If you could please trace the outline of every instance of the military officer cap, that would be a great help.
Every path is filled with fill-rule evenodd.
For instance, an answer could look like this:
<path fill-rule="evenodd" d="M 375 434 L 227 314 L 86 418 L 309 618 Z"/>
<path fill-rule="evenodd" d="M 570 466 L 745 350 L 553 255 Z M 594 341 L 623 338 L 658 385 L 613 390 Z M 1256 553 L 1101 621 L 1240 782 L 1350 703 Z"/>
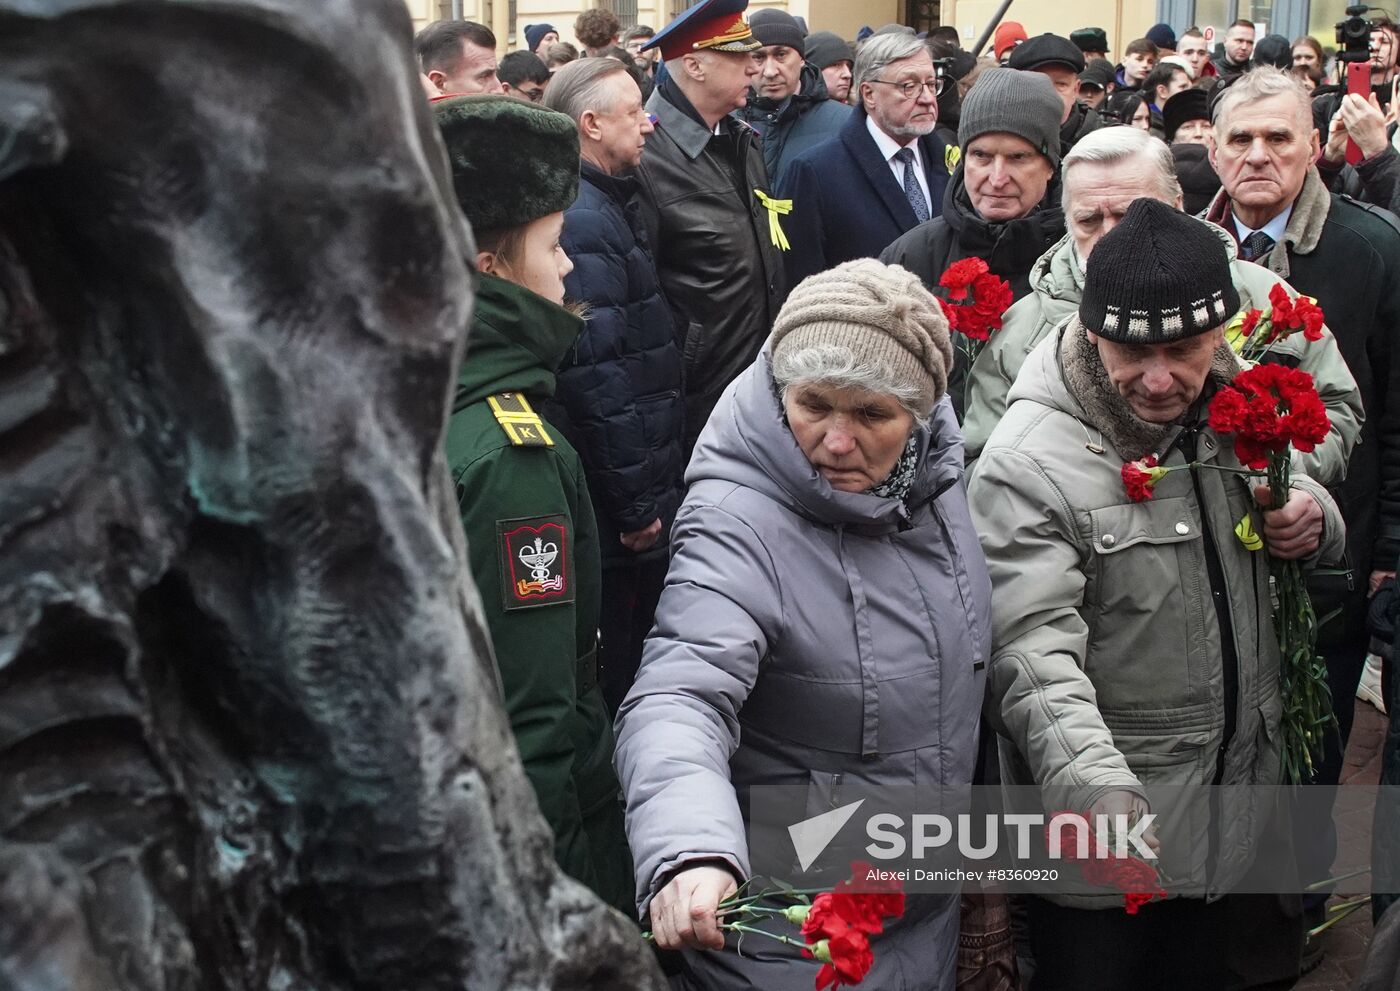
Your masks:
<path fill-rule="evenodd" d="M 747 0 L 702 0 L 702 2 L 688 9 L 654 36 L 641 50 L 660 49 L 663 60 L 667 61 L 695 51 L 706 50 L 741 53 L 755 51 L 763 46 L 753 35 L 742 15 L 747 7 Z"/>

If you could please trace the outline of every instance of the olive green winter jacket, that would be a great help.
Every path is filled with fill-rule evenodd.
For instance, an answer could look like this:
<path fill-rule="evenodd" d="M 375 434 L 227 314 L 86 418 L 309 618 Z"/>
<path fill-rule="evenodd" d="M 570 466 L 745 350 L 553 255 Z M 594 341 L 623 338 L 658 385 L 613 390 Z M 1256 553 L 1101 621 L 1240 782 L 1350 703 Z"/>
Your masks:
<path fill-rule="evenodd" d="M 1120 473 L 1124 463 L 1155 451 L 1166 466 L 1197 462 L 1239 469 L 1233 450 L 1205 424 L 1205 399 L 1241 367 L 1237 356 L 1221 347 L 1205 391 L 1186 427 L 1143 424 L 1118 396 L 1077 318 L 1033 350 L 1010 392 L 1010 404 L 972 470 L 969 498 L 993 585 L 993 629 L 988 681 L 988 718 L 1000 736 L 1004 784 L 1037 787 L 1046 811 L 1086 810 L 1108 791 L 1126 790 L 1150 797 L 1149 790 L 1180 786 L 1280 784 L 1280 657 L 1271 617 L 1267 549 L 1249 550 L 1234 528 L 1247 517 L 1257 534 L 1264 528 L 1246 477 L 1203 468 L 1173 471 L 1160 480 L 1150 501 L 1130 502 Z M 1218 837 L 1211 834 L 1210 817 L 1184 801 L 1154 808 L 1164 845 L 1163 868 L 1169 877 L 1222 892 L 1243 876 L 1266 818 L 1261 789 L 1221 789 Z M 1333 500 L 1316 481 L 1295 473 L 1293 486 L 1313 494 L 1325 512 L 1322 544 L 1313 560 L 1337 561 L 1344 547 L 1345 526 Z M 1114 904 L 1113 897 L 1048 895 L 1056 901 L 1090 908 Z"/>
<path fill-rule="evenodd" d="M 508 281 L 481 275 L 474 320 L 447 430 L 447 456 L 457 493 L 472 576 L 481 597 L 504 694 L 504 703 L 521 757 L 543 813 L 555 835 L 555 857 L 562 868 L 620 910 L 632 911 L 631 865 L 626 846 L 617 780 L 612 769 L 613 734 L 596 681 L 595 645 L 600 603 L 600 559 L 594 518 L 579 455 L 553 427 L 534 416 L 554 392 L 556 367 L 583 325 L 566 310 Z"/>

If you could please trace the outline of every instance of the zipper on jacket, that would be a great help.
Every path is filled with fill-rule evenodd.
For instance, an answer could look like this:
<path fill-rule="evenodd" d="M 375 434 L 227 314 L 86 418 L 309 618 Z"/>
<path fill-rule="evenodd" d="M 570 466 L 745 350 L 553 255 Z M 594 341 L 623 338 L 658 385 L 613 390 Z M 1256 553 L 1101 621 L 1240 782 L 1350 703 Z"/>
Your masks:
<path fill-rule="evenodd" d="M 1193 486 L 1200 514 L 1211 600 L 1218 622 L 1221 641 L 1222 671 L 1224 694 L 1224 723 L 1221 743 L 1217 755 L 1213 784 L 1220 784 L 1223 779 L 1226 753 L 1236 731 L 1239 686 L 1237 650 L 1234 635 L 1227 588 L 1215 538 L 1210 525 L 1198 470 L 1192 469 L 1191 473 Z M 1194 426 L 1183 429 L 1178 444 L 1189 461 L 1196 461 L 1200 427 Z"/>
<path fill-rule="evenodd" d="M 1217 752 L 1212 785 L 1218 785 L 1223 781 L 1227 752 L 1236 728 L 1238 700 L 1238 661 L 1227 589 L 1215 539 L 1209 521 L 1198 470 L 1193 468 L 1190 473 L 1199 511 L 1212 605 L 1216 614 L 1221 642 L 1222 676 L 1224 692 L 1224 722 L 1221 742 Z M 1214 877 L 1220 854 L 1221 808 L 1218 788 L 1212 787 L 1209 792 L 1210 823 L 1207 832 L 1207 877 Z M 1199 425 L 1184 429 L 1178 440 L 1178 445 L 1190 462 L 1197 460 Z"/>

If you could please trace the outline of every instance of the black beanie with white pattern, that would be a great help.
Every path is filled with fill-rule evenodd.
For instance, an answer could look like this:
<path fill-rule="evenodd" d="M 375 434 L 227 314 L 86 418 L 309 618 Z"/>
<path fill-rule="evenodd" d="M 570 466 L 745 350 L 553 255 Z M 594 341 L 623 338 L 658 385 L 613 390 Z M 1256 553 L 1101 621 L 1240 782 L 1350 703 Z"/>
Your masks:
<path fill-rule="evenodd" d="M 1089 258 L 1078 316 L 1086 328 L 1101 337 L 1121 344 L 1163 344 L 1185 339 L 1225 325 L 1240 309 L 1240 299 L 1233 282 L 1230 261 L 1224 242 L 1207 224 L 1155 199 L 1139 198 L 1130 205 L 1122 220 L 1097 243 Z"/>

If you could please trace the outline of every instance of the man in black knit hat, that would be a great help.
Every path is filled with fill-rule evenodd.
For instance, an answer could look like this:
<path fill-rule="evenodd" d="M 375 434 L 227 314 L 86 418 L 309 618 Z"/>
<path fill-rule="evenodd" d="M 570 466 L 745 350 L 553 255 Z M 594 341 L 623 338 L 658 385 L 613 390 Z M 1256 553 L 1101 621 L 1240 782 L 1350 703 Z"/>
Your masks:
<path fill-rule="evenodd" d="M 1032 351 L 1015 384 L 1008 411 L 993 432 L 972 474 L 969 498 L 996 595 L 988 678 L 988 718 L 999 735 L 1002 778 L 1018 811 L 1034 793 L 1048 811 L 1155 815 L 1158 867 L 1171 898 L 1125 914 L 1122 893 L 1069 893 L 1062 887 L 1028 899 L 1036 990 L 1142 987 L 1225 990 L 1230 943 L 1249 934 L 1225 922 L 1233 894 L 1207 902 L 1206 892 L 1229 892 L 1250 870 L 1272 806 L 1261 788 L 1215 788 L 1216 814 L 1172 790 L 1279 781 L 1279 651 L 1271 616 L 1268 569 L 1257 564 L 1260 553 L 1309 565 L 1341 557 L 1345 527 L 1335 503 L 1321 484 L 1297 472 L 1286 505 L 1272 510 L 1257 480 L 1196 465 L 1240 468 L 1231 443 L 1207 425 L 1207 403 L 1242 367 L 1224 342 L 1223 328 L 1241 307 L 1225 246 L 1210 229 L 1167 204 L 1147 198 L 1136 200 L 1090 256 L 1078 313 Z M 1170 472 L 1144 481 L 1149 497 L 1129 495 L 1125 464 L 1151 456 Z M 1265 539 L 1257 555 L 1235 536 L 1242 519 Z"/>
<path fill-rule="evenodd" d="M 1078 47 L 1067 39 L 1050 33 L 1046 33 L 1029 39 L 1014 49 L 1008 61 L 1008 68 L 1038 72 L 1048 77 L 1064 104 L 1060 125 L 1062 154 L 1067 153 L 1079 139 L 1106 125 L 1097 113 L 1079 100 L 1080 78 L 1086 67 L 1086 62 Z"/>

